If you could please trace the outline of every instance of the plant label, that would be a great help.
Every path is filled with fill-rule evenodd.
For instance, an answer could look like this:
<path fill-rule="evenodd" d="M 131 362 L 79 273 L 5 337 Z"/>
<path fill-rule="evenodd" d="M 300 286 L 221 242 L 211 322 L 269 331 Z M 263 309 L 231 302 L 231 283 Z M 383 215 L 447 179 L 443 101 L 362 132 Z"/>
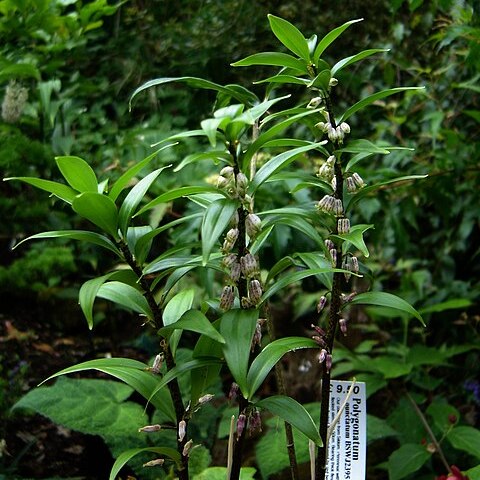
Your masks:
<path fill-rule="evenodd" d="M 352 388 L 352 382 L 333 380 L 331 384 L 330 407 L 329 413 L 331 426 L 339 411 L 343 410 L 337 422 L 334 426 L 328 445 L 328 458 L 325 478 L 329 480 L 365 480 L 366 456 L 366 396 L 365 383 L 356 381 Z M 353 391 L 348 396 L 351 386 Z"/>

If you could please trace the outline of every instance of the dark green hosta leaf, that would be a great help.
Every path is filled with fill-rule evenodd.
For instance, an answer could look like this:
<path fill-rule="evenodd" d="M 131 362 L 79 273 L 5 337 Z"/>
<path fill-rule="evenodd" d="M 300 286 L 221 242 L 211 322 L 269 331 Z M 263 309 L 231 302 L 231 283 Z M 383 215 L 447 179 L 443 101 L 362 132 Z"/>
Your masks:
<path fill-rule="evenodd" d="M 306 348 L 318 348 L 318 344 L 310 338 L 298 337 L 289 337 L 276 340 L 267 345 L 254 360 L 251 365 L 246 380 L 246 389 L 241 388 L 246 399 L 251 399 L 275 364 L 288 352 Z M 247 354 L 249 354 L 249 346 Z"/>
<path fill-rule="evenodd" d="M 109 192 L 109 196 L 113 201 L 117 201 L 116 200 L 123 189 L 128 186 L 131 180 L 144 168 L 162 151 L 178 144 L 178 142 L 171 144 L 165 145 L 151 154 L 141 161 L 137 163 L 126 171 L 114 184 Z"/>
<path fill-rule="evenodd" d="M 425 326 L 422 316 L 407 302 L 398 296 L 384 292 L 367 292 L 356 295 L 348 304 L 356 304 L 373 305 L 391 308 L 407 314 L 416 318 Z"/>
<path fill-rule="evenodd" d="M 250 191 L 255 192 L 257 188 L 274 174 L 287 166 L 294 161 L 296 157 L 306 152 L 317 148 L 327 142 L 325 141 L 314 143 L 285 152 L 282 153 L 270 159 L 259 169 L 250 185 Z"/>
<path fill-rule="evenodd" d="M 213 90 L 224 94 L 230 97 L 237 99 L 239 102 L 247 104 L 253 104 L 258 102 L 258 98 L 251 92 L 246 89 L 233 88 L 233 86 L 223 86 L 204 79 L 193 77 L 183 77 L 169 78 L 166 77 L 162 78 L 158 78 L 147 82 L 135 90 L 130 99 L 129 103 L 129 107 L 131 110 L 133 98 L 141 92 L 147 89 L 175 82 L 185 83 L 192 87 Z"/>
<path fill-rule="evenodd" d="M 480 430 L 469 426 L 460 426 L 454 428 L 448 433 L 447 438 L 454 448 L 464 451 L 480 460 Z"/>
<path fill-rule="evenodd" d="M 56 196 L 70 205 L 78 194 L 74 189 L 66 185 L 60 183 L 33 177 L 10 177 L 3 180 L 5 181 L 18 180 L 31 185 L 35 187 L 48 192 Z"/>
<path fill-rule="evenodd" d="M 345 234 L 339 235 L 331 235 L 331 237 L 344 241 L 349 242 L 357 248 L 365 257 L 369 258 L 369 252 L 367 247 L 364 241 L 363 236 L 364 232 L 374 227 L 373 225 L 359 224 L 351 227 L 350 232 Z"/>
<path fill-rule="evenodd" d="M 229 199 L 223 199 L 212 202 L 207 208 L 203 220 L 201 230 L 202 246 L 203 264 L 206 265 L 210 256 L 210 253 L 220 236 L 228 226 L 237 208 L 237 202 Z"/>
<path fill-rule="evenodd" d="M 56 162 L 59 169 L 65 179 L 70 186 L 79 192 L 98 192 L 98 182 L 94 171 L 86 161 L 76 156 L 63 156 L 55 158 Z"/>
<path fill-rule="evenodd" d="M 256 406 L 267 410 L 290 424 L 301 432 L 318 446 L 322 446 L 323 444 L 316 425 L 305 407 L 292 398 L 290 397 L 278 395 L 264 399 L 256 403 Z"/>
<path fill-rule="evenodd" d="M 252 340 L 259 314 L 258 310 L 252 310 L 234 309 L 225 313 L 221 319 L 220 332 L 226 343 L 223 346 L 224 357 L 231 372 L 236 382 L 239 386 L 245 398 L 249 398 L 247 394 L 247 374 Z"/>
<path fill-rule="evenodd" d="M 357 54 L 343 59 L 338 62 L 332 67 L 331 72 L 333 76 L 339 71 L 344 68 L 352 64 L 361 60 L 377 53 L 382 53 L 390 51 L 390 49 L 368 49 Z"/>
<path fill-rule="evenodd" d="M 93 232 L 77 230 L 64 230 L 62 231 L 48 231 L 33 235 L 19 242 L 14 248 L 16 248 L 24 242 L 35 239 L 56 238 L 67 238 L 80 241 L 88 242 L 102 247 L 114 253 L 119 256 L 121 256 L 120 252 L 112 241 L 102 235 Z"/>
<path fill-rule="evenodd" d="M 97 292 L 98 297 L 106 299 L 123 306 L 136 312 L 145 315 L 148 319 L 153 319 L 153 314 L 149 306 L 147 301 L 140 291 L 133 287 L 124 283 L 116 281 L 111 281 L 101 285 Z"/>
<path fill-rule="evenodd" d="M 163 170 L 170 166 L 166 166 L 152 172 L 136 184 L 128 194 L 123 202 L 118 215 L 119 227 L 125 237 L 127 229 L 135 210 L 144 197 L 149 188 Z"/>
<path fill-rule="evenodd" d="M 341 35 L 349 26 L 353 24 L 363 20 L 364 19 L 356 19 L 351 21 L 347 22 L 340 26 L 334 29 L 325 35 L 316 46 L 313 57 L 314 64 L 318 65 L 321 56 L 326 49 L 331 43 L 335 41 L 337 37 Z"/>
<path fill-rule="evenodd" d="M 154 453 L 158 456 L 164 457 L 168 457 L 174 461 L 179 463 L 181 459 L 180 455 L 178 451 L 172 448 L 166 447 L 146 447 L 144 448 L 136 448 L 127 450 L 121 453 L 117 458 L 114 464 L 110 473 L 109 480 L 115 480 L 123 467 L 129 462 L 132 458 L 141 453 L 148 452 Z"/>
<path fill-rule="evenodd" d="M 285 45 L 288 49 L 307 62 L 310 62 L 310 55 L 308 43 L 302 33 L 293 25 L 289 22 L 279 17 L 269 14 L 268 19 L 270 24 L 270 28 L 283 45 Z"/>
<path fill-rule="evenodd" d="M 72 208 L 81 216 L 87 219 L 109 234 L 117 240 L 118 238 L 118 213 L 117 208 L 112 199 L 102 194 L 91 192 L 84 192 L 76 197 L 73 201 Z"/>
<path fill-rule="evenodd" d="M 400 480 L 417 471 L 424 465 L 431 456 L 431 454 L 427 451 L 426 447 L 420 444 L 415 444 L 409 443 L 403 445 L 397 450 L 392 453 L 389 458 L 388 462 L 389 480 Z"/>
<path fill-rule="evenodd" d="M 412 90 L 422 90 L 426 87 L 399 87 L 395 88 L 384 90 L 371 95 L 361 100 L 346 110 L 344 114 L 337 120 L 337 123 L 340 123 L 347 120 L 347 119 L 358 111 L 380 99 L 390 96 L 397 93 Z"/>
<path fill-rule="evenodd" d="M 301 73 L 308 74 L 308 71 L 305 62 L 294 57 L 288 54 L 277 52 L 263 52 L 251 55 L 230 65 L 235 66 L 233 67 L 243 66 L 266 65 L 271 66 L 286 67 L 297 71 Z"/>
<path fill-rule="evenodd" d="M 160 329 L 159 334 L 165 336 L 173 331 L 178 329 L 196 332 L 207 336 L 220 343 L 225 343 L 224 339 L 212 325 L 211 323 L 203 313 L 197 310 L 189 310 L 183 314 L 179 320 Z"/>
<path fill-rule="evenodd" d="M 47 378 L 43 383 L 62 375 L 92 370 L 100 371 L 119 379 L 134 389 L 147 400 L 164 413 L 171 420 L 175 422 L 175 414 L 170 395 L 167 389 L 160 389 L 156 390 L 159 383 L 159 377 L 148 371 L 148 365 L 138 361 L 126 358 L 104 358 L 92 360 L 75 365 L 62 370 Z"/>

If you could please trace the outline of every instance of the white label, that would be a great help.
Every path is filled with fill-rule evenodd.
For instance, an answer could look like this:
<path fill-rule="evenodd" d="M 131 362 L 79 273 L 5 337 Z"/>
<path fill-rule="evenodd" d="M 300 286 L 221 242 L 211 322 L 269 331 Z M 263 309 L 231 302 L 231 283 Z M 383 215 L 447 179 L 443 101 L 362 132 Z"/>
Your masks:
<path fill-rule="evenodd" d="M 356 382 L 353 387 L 352 392 L 346 404 L 338 422 L 334 427 L 328 446 L 328 459 L 325 480 L 365 480 L 366 448 L 366 403 L 365 382 Z M 329 419 L 330 425 L 344 403 L 352 383 L 347 381 L 338 381 L 332 380 L 331 385 Z"/>

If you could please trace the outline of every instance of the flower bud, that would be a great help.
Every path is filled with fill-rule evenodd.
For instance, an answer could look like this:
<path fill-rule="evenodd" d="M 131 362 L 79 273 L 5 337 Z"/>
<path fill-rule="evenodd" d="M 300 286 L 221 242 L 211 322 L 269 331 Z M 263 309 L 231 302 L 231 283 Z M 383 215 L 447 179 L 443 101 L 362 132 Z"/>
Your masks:
<path fill-rule="evenodd" d="M 163 458 L 159 458 L 150 461 L 143 464 L 143 467 L 148 467 L 161 466 L 164 464 L 164 460 Z"/>
<path fill-rule="evenodd" d="M 236 181 L 237 191 L 239 195 L 244 196 L 246 192 L 246 190 L 248 186 L 248 179 L 245 174 L 241 172 L 237 174 Z"/>
<path fill-rule="evenodd" d="M 239 389 L 238 383 L 232 382 L 228 396 L 229 401 L 233 402 L 234 401 L 235 401 L 238 395 Z"/>
<path fill-rule="evenodd" d="M 356 256 L 352 256 L 351 259 L 351 270 L 352 272 L 357 274 L 359 271 L 359 264 L 358 259 Z"/>
<path fill-rule="evenodd" d="M 240 258 L 240 262 L 241 270 L 245 278 L 249 278 L 259 273 L 258 265 L 257 261 L 253 255 L 248 253 Z"/>
<path fill-rule="evenodd" d="M 239 281 L 241 274 L 241 267 L 240 263 L 236 262 L 231 267 L 229 276 L 232 281 L 236 283 L 237 282 Z"/>
<path fill-rule="evenodd" d="M 317 176 L 328 182 L 330 182 L 334 177 L 334 173 L 333 169 L 328 163 L 324 163 L 320 168 L 318 173 Z"/>
<path fill-rule="evenodd" d="M 319 123 L 315 124 L 315 127 L 322 131 L 323 133 L 327 133 L 328 129 L 328 127 L 329 123 L 321 122 L 317 122 Z"/>
<path fill-rule="evenodd" d="M 262 326 L 264 322 L 264 319 L 259 319 L 257 322 L 252 342 L 251 347 L 251 351 L 253 352 L 255 348 L 256 345 L 261 346 L 262 334 Z"/>
<path fill-rule="evenodd" d="M 350 127 L 346 122 L 342 122 L 339 126 L 343 133 L 347 134 L 351 132 Z"/>
<path fill-rule="evenodd" d="M 351 262 L 349 257 L 342 262 L 342 269 L 349 271 L 347 272 L 346 273 L 345 271 L 344 276 L 347 282 L 350 280 L 351 274 L 349 273 L 351 270 Z"/>
<path fill-rule="evenodd" d="M 236 241 L 239 235 L 239 229 L 237 228 L 233 228 L 229 230 L 226 235 L 226 239 L 233 243 L 233 245 Z"/>
<path fill-rule="evenodd" d="M 341 200 L 339 199 L 335 199 L 333 213 L 338 217 L 342 215 L 343 215 L 343 205 Z"/>
<path fill-rule="evenodd" d="M 250 435 L 257 431 L 261 432 L 262 430 L 261 425 L 262 425 L 260 412 L 256 409 L 255 411 L 250 417 L 248 426 L 248 430 Z"/>
<path fill-rule="evenodd" d="M 245 196 L 241 198 L 242 202 L 242 205 L 250 212 L 254 211 L 253 210 L 253 199 L 249 194 L 245 194 Z"/>
<path fill-rule="evenodd" d="M 351 177 L 358 188 L 362 188 L 366 185 L 362 178 L 359 174 L 355 172 L 355 173 L 352 174 L 352 177 Z"/>
<path fill-rule="evenodd" d="M 338 142 L 341 143 L 342 143 L 345 135 L 345 133 L 341 127 L 339 126 L 337 126 L 336 129 L 336 133 Z"/>
<path fill-rule="evenodd" d="M 237 440 L 241 437 L 243 432 L 246 425 L 247 418 L 244 414 L 240 414 L 237 421 L 237 429 L 236 427 L 237 435 Z"/>
<path fill-rule="evenodd" d="M 154 424 L 156 425 L 149 425 L 142 427 L 138 429 L 138 432 L 151 433 L 160 431 L 162 427 L 158 424 Z"/>
<path fill-rule="evenodd" d="M 221 189 L 225 188 L 229 183 L 230 181 L 226 178 L 222 176 L 219 176 L 217 180 L 217 187 Z"/>
<path fill-rule="evenodd" d="M 335 203 L 335 198 L 330 195 L 326 195 L 318 202 L 317 207 L 318 209 L 326 213 L 330 213 L 333 211 Z"/>
<path fill-rule="evenodd" d="M 335 142 L 338 139 L 337 132 L 329 122 L 326 127 L 327 131 L 326 134 L 327 132 L 328 137 L 331 142 Z"/>
<path fill-rule="evenodd" d="M 252 307 L 252 301 L 247 297 L 242 297 L 241 300 L 241 305 L 243 309 L 248 309 Z"/>
<path fill-rule="evenodd" d="M 328 250 L 334 249 L 335 248 L 335 244 L 329 239 L 324 240 L 325 246 Z"/>
<path fill-rule="evenodd" d="M 327 299 L 325 296 L 321 296 L 321 297 L 317 305 L 317 313 L 321 313 L 326 305 L 327 301 Z"/>
<path fill-rule="evenodd" d="M 162 352 L 155 357 L 152 367 L 150 369 L 151 372 L 157 374 L 159 374 L 163 364 L 164 356 Z"/>
<path fill-rule="evenodd" d="M 252 239 L 253 239 L 260 233 L 262 229 L 261 226 L 261 222 L 260 218 L 256 215 L 252 213 L 248 214 L 245 220 L 245 224 L 247 235 Z"/>
<path fill-rule="evenodd" d="M 326 349 L 322 349 L 320 352 L 318 359 L 318 360 L 320 364 L 324 362 L 327 357 L 328 353 Z"/>
<path fill-rule="evenodd" d="M 345 337 L 347 334 L 347 320 L 343 318 L 339 319 L 339 326 L 342 333 Z"/>
<path fill-rule="evenodd" d="M 337 187 L 337 180 L 335 176 L 334 175 L 330 183 L 333 190 L 334 191 L 336 191 Z"/>
<path fill-rule="evenodd" d="M 331 354 L 327 354 L 325 360 L 325 364 L 327 372 L 328 371 L 330 371 L 332 367 L 332 356 Z"/>
<path fill-rule="evenodd" d="M 213 399 L 215 395 L 211 394 L 206 394 L 204 395 L 198 399 L 198 404 L 201 405 L 209 402 Z"/>
<path fill-rule="evenodd" d="M 350 222 L 348 218 L 340 218 L 342 219 L 338 219 L 337 224 L 338 234 L 345 234 L 349 233 L 350 229 Z"/>
<path fill-rule="evenodd" d="M 263 291 L 260 283 L 259 280 L 254 279 L 250 281 L 249 288 L 249 296 L 250 300 L 254 305 L 258 305 L 259 301 L 260 302 Z"/>
<path fill-rule="evenodd" d="M 226 166 L 220 171 L 220 175 L 228 179 L 230 179 L 233 177 L 234 173 L 234 168 L 230 166 Z"/>
<path fill-rule="evenodd" d="M 186 434 L 186 424 L 185 420 L 181 420 L 178 425 L 178 441 L 181 442 L 182 442 Z"/>
<path fill-rule="evenodd" d="M 187 457 L 189 454 L 193 444 L 193 440 L 191 438 L 189 441 L 185 443 L 182 453 L 182 456 Z"/>
<path fill-rule="evenodd" d="M 318 107 L 322 102 L 322 97 L 316 97 L 312 98 L 306 108 L 310 109 L 314 109 Z"/>
<path fill-rule="evenodd" d="M 229 254 L 223 257 L 222 261 L 223 265 L 227 268 L 229 268 L 236 263 L 237 263 L 237 255 L 232 253 L 233 254 Z"/>
<path fill-rule="evenodd" d="M 351 177 L 347 177 L 346 181 L 347 191 L 351 193 L 353 193 L 357 191 L 357 186 L 353 178 Z"/>
<path fill-rule="evenodd" d="M 332 78 L 329 81 L 329 86 L 332 87 L 338 85 L 338 79 L 334 77 L 330 77 Z"/>
<path fill-rule="evenodd" d="M 330 253 L 332 264 L 333 267 L 336 267 L 337 261 L 337 250 L 335 249 L 331 249 L 329 253 Z"/>
<path fill-rule="evenodd" d="M 311 337 L 320 347 L 324 348 L 326 347 L 326 343 L 324 339 L 322 337 L 315 335 Z"/>
<path fill-rule="evenodd" d="M 234 291 L 234 287 L 230 286 L 231 285 L 226 285 L 223 289 L 221 294 L 219 307 L 223 310 L 229 310 L 233 305 L 235 296 Z"/>
<path fill-rule="evenodd" d="M 323 338 L 327 337 L 326 336 L 326 332 L 320 327 L 313 324 L 311 324 L 311 328 L 312 328 Z"/>

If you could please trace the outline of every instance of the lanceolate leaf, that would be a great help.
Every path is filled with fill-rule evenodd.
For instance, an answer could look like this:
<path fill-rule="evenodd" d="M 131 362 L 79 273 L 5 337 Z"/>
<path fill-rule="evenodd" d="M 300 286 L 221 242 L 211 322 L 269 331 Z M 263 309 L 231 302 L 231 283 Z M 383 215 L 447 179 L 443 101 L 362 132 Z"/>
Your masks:
<path fill-rule="evenodd" d="M 291 75 L 279 74 L 268 78 L 254 82 L 255 84 L 270 83 L 278 83 L 297 84 L 306 86 L 311 81 L 308 79 L 301 78 Z"/>
<path fill-rule="evenodd" d="M 305 407 L 292 398 L 290 397 L 278 395 L 276 396 L 269 397 L 260 401 L 255 404 L 258 407 L 263 408 L 269 411 L 273 414 L 281 418 L 296 428 L 306 436 L 318 446 L 322 446 L 322 441 L 315 423 Z"/>
<path fill-rule="evenodd" d="M 167 78 L 166 77 L 152 80 L 147 82 L 135 90 L 130 99 L 129 103 L 129 107 L 131 110 L 133 98 L 141 92 L 149 88 L 175 82 L 185 83 L 192 87 L 212 90 L 223 93 L 226 95 L 236 99 L 241 103 L 252 104 L 258 102 L 258 98 L 252 93 L 245 89 L 232 88 L 231 86 L 223 86 L 204 79 L 193 77 L 185 77 Z"/>
<path fill-rule="evenodd" d="M 237 202 L 227 199 L 222 199 L 212 202 L 207 208 L 203 220 L 201 229 L 203 262 L 204 266 L 208 261 L 212 249 L 221 235 L 229 224 L 237 207 Z"/>
<path fill-rule="evenodd" d="M 165 335 L 177 329 L 187 330 L 199 333 L 209 337 L 222 344 L 226 342 L 216 329 L 212 325 L 205 315 L 201 312 L 197 310 L 189 310 L 183 314 L 179 320 L 160 329 L 159 334 L 161 335 Z"/>
<path fill-rule="evenodd" d="M 368 49 L 357 54 L 343 59 L 338 62 L 332 67 L 331 72 L 333 77 L 338 71 L 352 64 L 377 53 L 381 53 L 388 52 L 390 49 Z"/>
<path fill-rule="evenodd" d="M 277 52 L 263 52 L 261 53 L 254 54 L 232 64 L 231 65 L 236 67 L 241 66 L 267 65 L 272 66 L 285 67 L 293 69 L 301 73 L 307 74 L 308 72 L 306 67 L 306 63 L 288 54 Z"/>
<path fill-rule="evenodd" d="M 140 292 L 140 291 L 131 286 L 121 282 L 115 281 L 111 281 L 102 285 L 97 292 L 97 296 L 106 299 L 130 309 L 138 313 L 145 315 L 147 318 L 152 319 L 153 315 L 144 296 Z"/>
<path fill-rule="evenodd" d="M 73 200 L 72 207 L 78 214 L 87 219 L 112 236 L 116 239 L 118 239 L 118 214 L 116 206 L 112 199 L 102 194 L 91 192 L 86 192 L 79 195 Z"/>
<path fill-rule="evenodd" d="M 380 99 L 387 97 L 400 92 L 411 90 L 423 90 L 425 87 L 399 87 L 395 88 L 384 90 L 371 95 L 361 100 L 346 110 L 344 114 L 337 120 L 337 123 L 340 123 L 347 120 L 347 119 L 358 111 Z"/>
<path fill-rule="evenodd" d="M 422 317 L 417 310 L 413 308 L 410 304 L 401 298 L 392 294 L 384 292 L 367 292 L 356 295 L 348 304 L 358 304 L 373 305 L 391 308 L 407 314 L 416 318 L 425 326 Z"/>
<path fill-rule="evenodd" d="M 358 19 L 347 22 L 331 31 L 322 38 L 318 44 L 314 52 L 314 64 L 317 65 L 321 56 L 327 47 L 351 25 L 358 22 L 364 19 Z"/>
<path fill-rule="evenodd" d="M 49 377 L 40 384 L 59 376 L 74 373 L 91 370 L 96 370 L 105 373 L 121 380 L 134 389 L 147 400 L 163 412 L 173 421 L 175 421 L 175 414 L 171 399 L 167 389 L 154 391 L 159 383 L 159 377 L 147 371 L 148 365 L 133 359 L 123 358 L 104 358 L 92 360 L 75 365 L 62 370 Z"/>
<path fill-rule="evenodd" d="M 223 348 L 224 356 L 228 366 L 236 382 L 239 386 L 245 398 L 248 398 L 247 377 L 248 363 L 250 355 L 251 344 L 257 321 L 259 314 L 259 310 L 252 310 L 234 309 L 225 313 L 221 319 L 220 332 L 225 341 Z"/>
<path fill-rule="evenodd" d="M 119 225 L 120 229 L 125 236 L 127 228 L 133 214 L 149 188 L 163 170 L 169 167 L 164 167 L 159 169 L 158 169 L 148 175 L 135 185 L 129 193 L 123 202 L 119 212 Z"/>
<path fill-rule="evenodd" d="M 318 348 L 318 344 L 313 340 L 309 338 L 299 337 L 288 337 L 276 340 L 267 345 L 260 353 L 251 364 L 246 381 L 247 388 L 242 390 L 246 399 L 251 399 L 275 364 L 288 352 L 306 348 Z"/>
<path fill-rule="evenodd" d="M 373 228 L 373 225 L 360 224 L 352 227 L 349 233 L 344 234 L 340 235 L 331 235 L 331 237 L 344 241 L 349 242 L 354 245 L 357 249 L 361 251 L 364 256 L 368 258 L 369 256 L 369 252 L 367 247 L 363 238 L 363 233 L 369 229 Z"/>
<path fill-rule="evenodd" d="M 33 177 L 10 177 L 3 180 L 5 181 L 18 180 L 31 185 L 42 190 L 44 190 L 56 196 L 67 203 L 72 204 L 73 201 L 78 194 L 78 192 L 66 185 L 60 183 Z"/>
<path fill-rule="evenodd" d="M 259 169 L 252 182 L 250 187 L 253 192 L 272 175 L 287 166 L 294 161 L 297 156 L 314 149 L 326 143 L 326 140 L 321 142 L 313 143 L 309 145 L 297 148 L 280 154 L 272 158 Z"/>
<path fill-rule="evenodd" d="M 141 453 L 148 452 L 155 453 L 157 457 L 159 456 L 163 457 L 165 456 L 170 458 L 177 463 L 180 462 L 180 456 L 179 452 L 172 448 L 164 447 L 147 447 L 143 448 L 139 448 L 131 449 L 125 451 L 120 455 L 119 455 L 114 464 L 110 473 L 109 480 L 115 480 L 121 470 L 132 458 Z"/>
<path fill-rule="evenodd" d="M 102 247 L 120 256 L 120 252 L 113 242 L 106 237 L 94 232 L 78 230 L 64 230 L 62 231 L 48 231 L 33 235 L 19 242 L 14 248 L 16 248 L 24 242 L 35 239 L 54 238 L 67 238 L 80 241 L 88 242 Z"/>
<path fill-rule="evenodd" d="M 279 17 L 269 14 L 268 17 L 271 29 L 275 35 L 288 49 L 307 62 L 310 62 L 310 56 L 308 42 L 300 31 L 293 25 L 289 22 Z"/>
<path fill-rule="evenodd" d="M 447 438 L 453 446 L 455 448 L 467 452 L 475 457 L 480 460 L 480 430 L 469 426 L 458 426 L 448 433 Z"/>
<path fill-rule="evenodd" d="M 109 193 L 109 197 L 115 202 L 121 192 L 138 173 L 144 168 L 162 151 L 178 144 L 178 142 L 171 144 L 165 145 L 161 148 L 151 154 L 141 161 L 137 163 L 126 171 L 115 183 L 111 189 Z"/>
<path fill-rule="evenodd" d="M 410 443 L 405 443 L 397 450 L 395 450 L 389 458 L 388 462 L 389 480 L 399 480 L 419 470 L 427 461 L 432 456 L 423 445 Z"/>
<path fill-rule="evenodd" d="M 68 182 L 71 187 L 80 192 L 98 192 L 98 182 L 94 171 L 86 161 L 76 156 L 62 156 L 55 159 L 58 167 L 66 181 Z"/>

